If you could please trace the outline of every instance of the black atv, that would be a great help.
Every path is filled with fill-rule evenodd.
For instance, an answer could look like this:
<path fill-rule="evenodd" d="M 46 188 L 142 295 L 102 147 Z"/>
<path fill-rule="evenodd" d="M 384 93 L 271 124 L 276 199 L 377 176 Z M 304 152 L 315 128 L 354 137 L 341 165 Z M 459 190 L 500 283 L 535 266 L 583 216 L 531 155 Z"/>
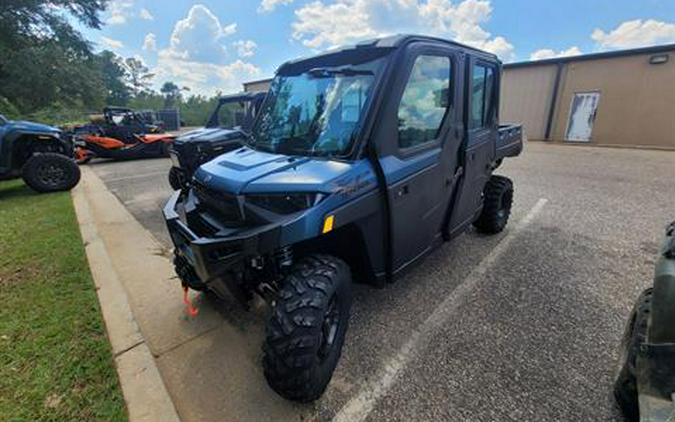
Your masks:
<path fill-rule="evenodd" d="M 40 193 L 69 190 L 75 186 L 80 180 L 80 170 L 73 157 L 73 147 L 72 142 L 64 136 L 58 128 L 36 123 L 23 121 L 10 121 L 0 114 L 0 178 L 5 179 L 21 177 L 29 187 Z"/>
<path fill-rule="evenodd" d="M 265 92 L 250 92 L 237 94 L 221 97 L 216 108 L 211 115 L 205 127 L 188 132 L 177 138 L 170 149 L 170 156 L 172 160 L 172 167 L 169 173 L 169 183 L 174 190 L 179 190 L 187 187 L 196 169 L 202 164 L 214 158 L 219 155 L 237 148 L 250 131 L 255 117 L 266 94 Z"/>

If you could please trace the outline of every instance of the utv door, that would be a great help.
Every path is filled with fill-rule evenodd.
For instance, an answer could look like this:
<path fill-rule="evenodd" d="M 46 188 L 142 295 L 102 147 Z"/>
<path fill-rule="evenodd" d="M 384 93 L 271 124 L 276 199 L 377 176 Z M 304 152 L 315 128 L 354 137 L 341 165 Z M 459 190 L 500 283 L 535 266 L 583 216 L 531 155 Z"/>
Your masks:
<path fill-rule="evenodd" d="M 476 218 L 482 206 L 483 189 L 491 173 L 491 167 L 495 154 L 495 141 L 498 135 L 498 119 L 496 107 L 497 102 L 498 68 L 495 64 L 470 57 L 466 63 L 466 79 L 465 93 L 467 97 L 464 122 L 467 129 L 464 142 L 464 150 L 460 153 L 463 169 L 463 174 L 454 205 L 449 227 L 449 236 L 459 233 Z"/>
<path fill-rule="evenodd" d="M 455 80 L 458 58 L 451 47 L 415 45 L 408 47 L 404 61 L 398 68 L 402 69 L 390 91 L 393 99 L 387 108 L 386 120 L 395 122 L 384 135 L 386 154 L 380 154 L 380 161 L 387 184 L 390 208 L 392 267 L 393 272 L 400 270 L 426 252 L 438 237 L 452 189 L 451 180 L 457 165 L 457 152 L 460 141 L 457 136 L 454 106 L 457 96 Z"/>

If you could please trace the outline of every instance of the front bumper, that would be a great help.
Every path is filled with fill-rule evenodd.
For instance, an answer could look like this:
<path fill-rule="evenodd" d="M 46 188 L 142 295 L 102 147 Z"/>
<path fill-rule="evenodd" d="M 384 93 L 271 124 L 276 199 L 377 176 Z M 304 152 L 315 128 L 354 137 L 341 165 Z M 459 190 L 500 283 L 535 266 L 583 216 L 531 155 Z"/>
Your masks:
<path fill-rule="evenodd" d="M 191 228 L 188 221 L 198 222 L 209 221 L 208 215 L 203 215 L 194 205 L 194 200 L 191 193 L 175 192 L 170 198 L 163 211 L 169 234 L 175 247 L 175 254 L 186 261 L 195 271 L 201 282 L 209 286 L 214 283 L 220 284 L 224 282 L 228 284 L 240 281 L 245 267 L 254 258 L 271 253 L 278 247 L 281 230 L 279 224 L 272 224 L 250 228 L 221 228 L 215 233 L 204 234 L 200 232 L 204 227 Z"/>

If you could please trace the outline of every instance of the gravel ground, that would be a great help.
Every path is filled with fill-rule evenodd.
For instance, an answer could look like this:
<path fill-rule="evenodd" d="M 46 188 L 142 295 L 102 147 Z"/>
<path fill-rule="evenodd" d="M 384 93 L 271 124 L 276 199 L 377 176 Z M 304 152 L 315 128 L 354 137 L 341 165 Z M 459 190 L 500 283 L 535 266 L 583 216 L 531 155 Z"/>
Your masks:
<path fill-rule="evenodd" d="M 318 403 L 298 409 L 298 414 L 310 412 L 317 420 L 330 419 L 365 387 L 377 382 L 385 365 L 444 300 L 463 284 L 477 266 L 483 266 L 481 276 L 468 292 L 455 301 L 446 318 L 414 352 L 390 386 L 384 390 L 370 412 L 360 414 L 372 420 L 611 420 L 619 418 L 610 396 L 619 340 L 632 303 L 651 279 L 659 241 L 666 223 L 675 218 L 675 194 L 671 182 L 675 176 L 675 152 L 578 147 L 530 143 L 521 157 L 509 161 L 497 172 L 513 178 L 516 191 L 512 220 L 506 233 L 491 238 L 471 231 L 435 251 L 404 277 L 381 291 L 357 284 L 352 318 L 343 356 L 327 394 Z M 170 161 L 162 159 L 130 162 L 91 164 L 99 176 L 138 220 L 169 247 L 160 209 L 171 191 L 165 178 Z M 541 198 L 548 200 L 538 215 L 520 232 L 513 232 L 515 226 Z M 486 266 L 484 259 L 505 236 L 510 236 L 508 246 Z M 199 404 L 208 418 L 224 417 L 223 410 L 206 402 Z"/>

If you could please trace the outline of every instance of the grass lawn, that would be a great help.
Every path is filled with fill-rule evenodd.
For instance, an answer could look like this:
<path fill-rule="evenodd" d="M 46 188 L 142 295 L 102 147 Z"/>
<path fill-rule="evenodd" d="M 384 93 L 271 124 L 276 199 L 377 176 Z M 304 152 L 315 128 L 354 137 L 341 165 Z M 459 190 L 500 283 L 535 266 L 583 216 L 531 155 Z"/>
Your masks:
<path fill-rule="evenodd" d="M 103 322 L 69 193 L 35 194 L 19 181 L 0 181 L 0 421 L 63 420 L 127 420 L 126 411 Z"/>

